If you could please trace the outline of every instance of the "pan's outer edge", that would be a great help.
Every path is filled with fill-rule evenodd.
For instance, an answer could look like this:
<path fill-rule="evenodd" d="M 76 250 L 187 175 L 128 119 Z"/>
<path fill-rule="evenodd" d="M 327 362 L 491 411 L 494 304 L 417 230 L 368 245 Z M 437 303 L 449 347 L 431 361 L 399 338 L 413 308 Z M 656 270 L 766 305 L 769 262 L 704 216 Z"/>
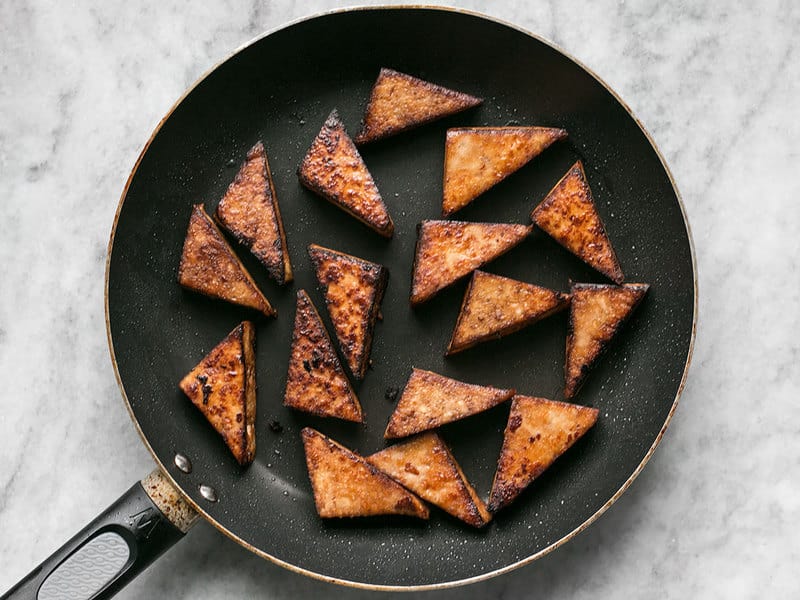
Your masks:
<path fill-rule="evenodd" d="M 241 45 L 205 72 L 181 96 L 158 123 L 140 153 L 124 186 L 114 218 L 107 249 L 104 296 L 106 330 L 110 355 L 115 377 L 129 414 L 142 441 L 163 473 L 190 505 L 212 525 L 224 534 L 250 551 L 291 571 L 323 581 L 356 588 L 381 591 L 421 591 L 451 588 L 483 581 L 509 572 L 530 563 L 560 547 L 594 523 L 628 488 L 641 472 L 655 451 L 671 421 L 686 383 L 696 338 L 698 313 L 698 288 L 697 265 L 694 243 L 684 204 L 671 171 L 651 135 L 622 98 L 591 69 L 551 41 L 504 20 L 475 11 L 452 7 L 425 5 L 401 5 L 379 6 L 354 6 L 326 11 L 299 18 L 264 33 Z M 606 503 L 577 528 L 537 553 L 499 569 L 464 579 L 440 583 L 403 586 L 370 584 L 328 576 L 305 569 L 284 561 L 261 550 L 236 535 L 218 522 L 187 494 L 162 463 L 149 443 L 133 411 L 121 379 L 115 355 L 110 325 L 108 296 L 110 265 L 115 235 L 120 214 L 131 183 L 146 152 L 166 121 L 189 94 L 216 69 L 239 52 L 268 36 L 303 22 L 335 14 L 372 10 L 403 10 L 418 9 L 458 13 L 491 21 L 529 36 L 562 54 L 590 75 L 614 97 L 637 124 L 657 155 L 669 179 L 679 204 L 689 243 L 692 265 L 694 297 L 691 336 L 684 369 L 676 395 L 665 421 L 652 445 L 632 474 Z"/>

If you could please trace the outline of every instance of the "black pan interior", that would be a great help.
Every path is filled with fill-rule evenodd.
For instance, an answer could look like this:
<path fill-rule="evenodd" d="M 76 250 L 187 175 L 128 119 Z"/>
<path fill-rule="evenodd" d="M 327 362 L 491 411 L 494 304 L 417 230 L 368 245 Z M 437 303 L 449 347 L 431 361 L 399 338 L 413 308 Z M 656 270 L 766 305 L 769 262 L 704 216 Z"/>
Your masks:
<path fill-rule="evenodd" d="M 436 9 L 373 9 L 327 15 L 301 22 L 262 38 L 221 64 L 181 101 L 152 139 L 127 189 L 116 226 L 108 274 L 108 318 L 116 364 L 130 406 L 152 451 L 188 496 L 227 532 L 261 552 L 317 575 L 370 585 L 411 586 L 453 582 L 503 569 L 549 547 L 587 521 L 627 482 L 656 440 L 675 401 L 691 347 L 695 290 L 691 245 L 678 197 L 658 155 L 631 115 L 592 75 L 550 46 L 508 26 L 471 15 Z M 520 393 L 562 399 L 566 314 L 553 317 L 513 336 L 446 359 L 443 355 L 465 287 L 464 281 L 414 311 L 409 307 L 408 294 L 417 223 L 440 214 L 444 133 L 449 126 L 531 124 L 564 127 L 570 136 L 458 214 L 464 220 L 528 223 L 531 210 L 576 159 L 581 158 L 628 281 L 650 282 L 651 292 L 575 401 L 601 409 L 598 425 L 484 530 L 474 531 L 435 509 L 428 524 L 388 518 L 325 523 L 316 516 L 298 432 L 309 424 L 365 455 L 386 446 L 381 435 L 394 405 L 384 397 L 387 388 L 402 388 L 414 365 L 474 383 L 516 388 Z M 311 241 L 388 265 L 390 279 L 372 354 L 373 368 L 356 388 L 366 413 L 365 427 L 309 417 L 282 407 L 296 290 L 307 289 L 329 325 L 305 249 Z M 297 281 L 281 289 L 245 251 L 238 252 L 280 314 L 276 321 L 187 292 L 176 284 L 176 273 L 191 206 L 201 201 L 212 212 L 248 150 L 258 139 L 265 142 L 286 226 Z M 396 235 L 388 242 L 300 186 L 295 169 L 329 111 L 337 106 L 350 132 L 355 134 L 371 84 L 384 65 L 486 98 L 483 107 L 369 147 L 362 152 L 395 221 Z M 258 457 L 248 469 L 238 467 L 219 438 L 177 388 L 178 380 L 242 319 L 254 319 L 257 327 Z M 570 281 L 604 281 L 539 231 L 486 270 L 566 291 Z M 468 476 L 484 497 L 488 493 L 508 412 L 506 405 L 441 430 Z M 189 456 L 195 469 L 186 475 L 173 466 L 176 451 Z M 217 489 L 220 502 L 208 503 L 197 490 L 202 483 Z M 269 429 L 271 420 L 283 425 L 279 434 Z"/>

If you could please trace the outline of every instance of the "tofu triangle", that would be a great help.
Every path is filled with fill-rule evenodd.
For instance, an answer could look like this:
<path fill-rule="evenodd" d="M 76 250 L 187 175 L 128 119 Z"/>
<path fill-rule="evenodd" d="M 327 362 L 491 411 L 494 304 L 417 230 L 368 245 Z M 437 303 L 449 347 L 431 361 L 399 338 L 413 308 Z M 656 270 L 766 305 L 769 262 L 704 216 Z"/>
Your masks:
<path fill-rule="evenodd" d="M 538 227 L 544 231 L 564 247 L 593 268 L 618 284 L 623 282 L 624 277 L 619 263 L 595 204 L 581 161 L 579 160 L 569 170 L 533 211 L 531 217 Z"/>
<path fill-rule="evenodd" d="M 298 170 L 298 176 L 302 184 L 360 221 L 381 235 L 388 238 L 393 236 L 394 226 L 391 218 L 374 181 L 355 145 L 347 133 L 337 111 L 333 110 L 328 117 L 317 136 L 312 143 Z"/>
<path fill-rule="evenodd" d="M 619 286 L 603 284 L 578 284 L 571 286 L 571 303 L 566 350 L 565 377 L 565 398 L 569 399 L 575 395 L 583 383 L 587 374 L 607 347 L 622 325 L 631 315 L 644 297 L 649 288 L 648 284 L 632 283 Z"/>
<path fill-rule="evenodd" d="M 326 305 L 339 343 L 339 347 L 353 376 L 358 379 L 363 379 L 367 368 L 372 344 L 375 324 L 388 279 L 388 271 L 384 266 L 347 254 L 312 244 L 307 247 L 318 282 L 325 296 Z"/>
<path fill-rule="evenodd" d="M 482 127 L 451 129 L 447 131 L 445 146 L 444 175 L 442 215 L 447 217 L 466 206 L 479 196 L 529 162 L 556 141 L 566 137 L 567 133 L 564 129 L 541 127 L 519 127 Z"/>
<path fill-rule="evenodd" d="M 363 422 L 362 408 L 344 372 L 327 331 L 312 301 L 304 290 L 299 290 L 297 294 L 296 312 L 284 400 L 284 405 L 298 410 L 325 417 L 333 417 L 349 421 Z"/>
<path fill-rule="evenodd" d="M 428 432 L 385 449 L 367 457 L 367 461 L 425 500 L 435 505 L 459 519 L 475 527 L 482 527 L 491 520 L 491 514 L 466 478 L 462 470 L 442 438 L 434 432 Z"/>
<path fill-rule="evenodd" d="M 479 98 L 434 84 L 418 78 L 386 68 L 382 68 L 372 90 L 362 123 L 362 128 L 355 138 L 355 143 L 360 145 L 382 139 L 439 119 L 480 105 L 483 101 Z"/>
<path fill-rule="evenodd" d="M 292 268 L 288 253 L 286 238 L 265 149 L 262 142 L 258 142 L 248 153 L 246 159 L 217 207 L 215 215 L 221 226 L 252 252 L 265 267 L 271 278 L 281 285 L 291 281 L 293 277 Z"/>
<path fill-rule="evenodd" d="M 512 389 L 502 389 L 465 383 L 432 372 L 414 368 L 387 426 L 384 437 L 388 439 L 404 437 L 440 426 L 487 410 L 512 397 L 516 391 Z"/>
<path fill-rule="evenodd" d="M 243 465 L 253 461 L 255 454 L 255 424 L 256 402 L 255 357 L 254 351 L 255 337 L 253 324 L 245 320 L 233 330 L 216 346 L 181 380 L 179 386 L 221 436 L 238 462 Z"/>
<path fill-rule="evenodd" d="M 306 427 L 301 432 L 305 452 L 307 467 L 313 491 L 317 512 L 321 518 L 361 517 L 383 515 L 404 515 L 427 519 L 430 511 L 418 498 L 360 456 L 314 429 Z"/>
<path fill-rule="evenodd" d="M 455 354 L 483 342 L 505 336 L 565 309 L 569 303 L 569 296 L 551 289 L 480 271 L 475 271 L 465 294 L 460 311 L 447 351 L 447 355 Z"/>
<path fill-rule="evenodd" d="M 598 409 L 539 398 L 517 395 L 512 401 L 509 418 L 504 433 L 504 439 L 489 499 L 489 510 L 495 512 L 511 503 L 537 477 L 589 430 L 597 420 Z"/>
<path fill-rule="evenodd" d="M 182 286 L 205 295 L 257 310 L 268 316 L 276 316 L 275 311 L 259 289 L 246 269 L 202 206 L 198 204 L 193 207 L 182 253 L 179 269 L 179 282 Z"/>
<path fill-rule="evenodd" d="M 494 223 L 477 223 L 454 221 L 441 221 L 432 220 L 423 222 L 419 225 L 413 270 L 410 301 L 412 305 L 418 305 L 428 300 L 446 287 L 508 251 L 528 236 L 533 227 L 516 224 Z"/>

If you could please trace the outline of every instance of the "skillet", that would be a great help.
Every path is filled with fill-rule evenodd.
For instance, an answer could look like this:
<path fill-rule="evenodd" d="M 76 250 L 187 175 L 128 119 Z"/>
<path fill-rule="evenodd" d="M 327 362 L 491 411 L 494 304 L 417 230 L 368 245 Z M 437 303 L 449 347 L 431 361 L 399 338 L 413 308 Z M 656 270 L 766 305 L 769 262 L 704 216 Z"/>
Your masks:
<path fill-rule="evenodd" d="M 694 339 L 697 299 L 693 245 L 681 202 L 670 173 L 650 137 L 621 100 L 595 75 L 544 40 L 500 22 L 463 11 L 419 7 L 346 10 L 302 20 L 253 41 L 202 77 L 168 113 L 144 148 L 123 191 L 109 243 L 106 279 L 107 323 L 111 356 L 125 403 L 158 467 L 3 597 L 45 598 L 84 588 L 76 597 L 108 598 L 184 534 L 198 515 L 251 551 L 297 572 L 337 583 L 375 589 L 422 589 L 448 587 L 488 578 L 530 562 L 568 541 L 602 514 L 634 480 L 657 446 L 672 416 L 685 381 Z M 436 510 L 427 524 L 389 518 L 340 522 L 321 521 L 315 512 L 298 431 L 309 424 L 365 455 L 386 446 L 381 434 L 394 407 L 386 391 L 404 386 L 413 365 L 473 383 L 516 388 L 519 393 L 562 399 L 566 314 L 557 315 L 517 334 L 445 359 L 443 355 L 467 283 L 461 282 L 415 310 L 409 307 L 408 294 L 417 223 L 440 215 L 444 132 L 451 126 L 530 124 L 565 128 L 570 135 L 456 215 L 461 220 L 527 223 L 530 211 L 575 160 L 580 157 L 628 281 L 650 282 L 651 292 L 573 401 L 601 409 L 598 424 L 485 529 L 476 532 Z M 305 250 L 311 241 L 387 265 L 391 275 L 372 352 L 373 367 L 356 387 L 367 417 L 364 426 L 317 419 L 282 407 L 296 290 L 306 289 L 321 309 L 322 303 Z M 191 205 L 201 202 L 212 212 L 249 148 L 260 139 L 265 143 L 286 228 L 296 282 L 282 288 L 273 284 L 246 251 L 237 252 L 280 315 L 274 320 L 181 290 L 175 279 Z M 329 111 L 336 106 L 351 134 L 355 133 L 373 80 L 383 65 L 485 98 L 480 108 L 364 148 L 362 153 L 395 221 L 394 239 L 386 241 L 300 186 L 294 171 Z M 247 468 L 238 467 L 222 441 L 176 387 L 180 378 L 243 318 L 256 322 L 258 398 L 256 461 Z M 489 271 L 568 292 L 569 281 L 603 282 L 602 278 L 539 231 L 485 268 Z M 507 404 L 440 430 L 470 480 L 485 498 L 490 486 L 508 412 Z"/>

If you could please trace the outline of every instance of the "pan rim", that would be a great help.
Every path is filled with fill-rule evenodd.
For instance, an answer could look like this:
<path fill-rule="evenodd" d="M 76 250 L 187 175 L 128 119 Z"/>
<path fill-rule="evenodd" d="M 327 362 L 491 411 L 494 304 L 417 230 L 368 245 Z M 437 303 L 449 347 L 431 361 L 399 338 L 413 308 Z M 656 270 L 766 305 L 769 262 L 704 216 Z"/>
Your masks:
<path fill-rule="evenodd" d="M 104 281 L 104 301 L 106 332 L 110 356 L 115 377 L 129 415 L 139 436 L 160 470 L 191 507 L 216 529 L 240 545 L 257 555 L 293 572 L 326 582 L 354 588 L 376 591 L 423 591 L 448 589 L 484 581 L 507 573 L 529 564 L 559 548 L 589 527 L 615 503 L 639 475 L 659 445 L 673 417 L 686 383 L 695 345 L 698 321 L 698 286 L 697 263 L 694 242 L 684 203 L 672 173 L 654 139 L 626 102 L 594 71 L 552 41 L 505 20 L 476 11 L 456 7 L 419 4 L 399 5 L 357 5 L 319 12 L 295 19 L 258 35 L 236 48 L 201 74 L 199 78 L 187 88 L 159 121 L 139 154 L 123 188 L 114 217 L 107 247 Z M 265 38 L 301 23 L 337 14 L 365 11 L 383 11 L 388 10 L 421 10 L 455 13 L 477 18 L 498 24 L 528 36 L 561 54 L 597 81 L 616 100 L 639 127 L 657 156 L 670 182 L 679 206 L 689 245 L 692 267 L 693 292 L 692 324 L 685 365 L 673 403 L 657 436 L 637 467 L 610 499 L 580 525 L 538 552 L 498 569 L 470 577 L 443 582 L 408 585 L 373 584 L 329 576 L 289 563 L 254 546 L 221 524 L 188 495 L 155 453 L 139 423 L 128 397 L 119 372 L 111 331 L 109 301 L 109 284 L 111 259 L 118 222 L 130 186 L 149 147 L 171 115 L 203 81 L 234 56 Z"/>

